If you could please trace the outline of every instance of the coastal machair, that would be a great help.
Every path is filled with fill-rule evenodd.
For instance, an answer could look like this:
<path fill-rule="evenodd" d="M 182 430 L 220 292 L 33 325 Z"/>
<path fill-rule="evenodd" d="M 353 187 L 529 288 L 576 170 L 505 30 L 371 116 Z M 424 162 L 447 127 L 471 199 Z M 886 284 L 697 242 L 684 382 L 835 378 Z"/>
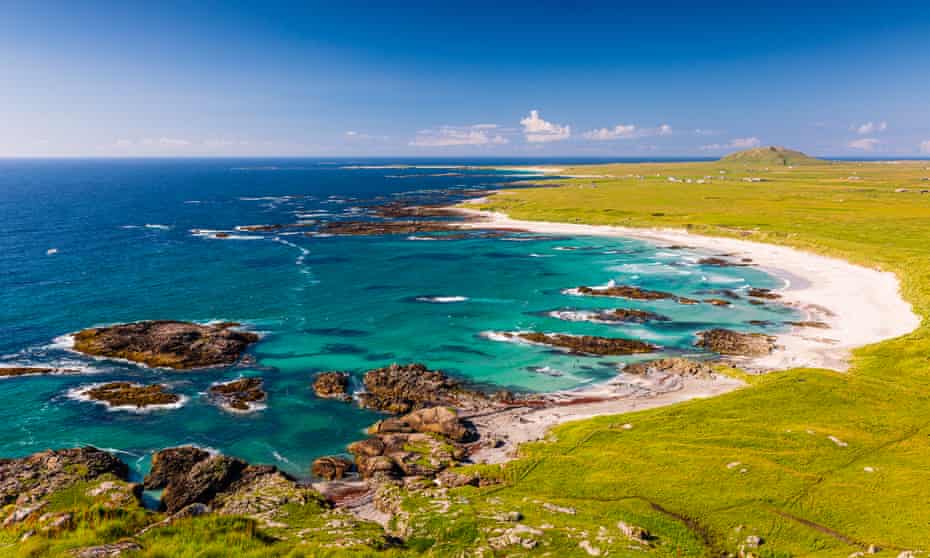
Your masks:
<path fill-rule="evenodd" d="M 414 0 L 209 3 L 13 0 L 0 7 L 0 486 L 0 558 L 531 557 L 930 558 L 930 290 L 930 2 L 697 2 Z"/>

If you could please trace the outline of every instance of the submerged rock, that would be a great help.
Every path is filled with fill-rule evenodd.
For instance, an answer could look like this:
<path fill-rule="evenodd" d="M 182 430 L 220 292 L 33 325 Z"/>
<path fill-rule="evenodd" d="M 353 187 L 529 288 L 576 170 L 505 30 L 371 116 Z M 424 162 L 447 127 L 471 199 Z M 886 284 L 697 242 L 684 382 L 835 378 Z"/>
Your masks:
<path fill-rule="evenodd" d="M 610 338 L 584 335 L 550 334 L 535 332 L 521 332 L 512 334 L 503 334 L 517 337 L 526 341 L 566 349 L 573 353 L 595 355 L 625 355 L 654 352 L 658 347 L 642 341 L 622 338 Z"/>
<path fill-rule="evenodd" d="M 27 457 L 15 459 L 0 459 L 0 507 L 11 503 L 24 504 L 37 501 L 51 493 L 71 486 L 78 482 L 93 480 L 106 475 L 111 475 L 118 479 L 127 480 L 128 467 L 119 459 L 108 453 L 93 447 L 71 449 L 51 450 L 33 454 Z"/>
<path fill-rule="evenodd" d="M 85 329 L 74 334 L 74 350 L 90 355 L 124 359 L 151 366 L 184 369 L 234 364 L 247 347 L 259 339 L 254 333 L 235 330 L 237 323 L 223 323 L 207 325 L 175 321 L 143 321 L 104 327 Z"/>
<path fill-rule="evenodd" d="M 334 371 L 319 373 L 315 379 L 313 385 L 314 392 L 318 397 L 331 399 L 335 399 L 347 401 L 352 400 L 349 391 L 349 374 L 344 372 Z"/>
<path fill-rule="evenodd" d="M 744 356 L 763 356 L 773 352 L 775 345 L 775 338 L 766 334 L 756 333 L 743 333 L 721 328 L 717 328 L 697 333 L 699 340 L 694 345 L 725 355 Z"/>
<path fill-rule="evenodd" d="M 623 373 L 638 375 L 646 375 L 650 373 L 663 373 L 686 377 L 711 378 L 714 374 L 713 368 L 705 363 L 682 358 L 664 358 L 655 360 L 635 363 L 626 365 L 622 370 Z"/>
<path fill-rule="evenodd" d="M 263 379 L 254 378 L 241 378 L 233 381 L 212 386 L 208 390 L 209 394 L 223 406 L 235 411 L 250 411 L 258 409 L 258 404 L 266 400 L 267 396 L 263 388 Z"/>
<path fill-rule="evenodd" d="M 112 407 L 134 407 L 139 409 L 151 406 L 162 406 L 176 404 L 182 399 L 179 395 L 165 391 L 167 387 L 162 384 L 144 385 L 127 382 L 110 382 L 92 387 L 82 392 L 83 395 L 92 400 L 106 403 Z"/>

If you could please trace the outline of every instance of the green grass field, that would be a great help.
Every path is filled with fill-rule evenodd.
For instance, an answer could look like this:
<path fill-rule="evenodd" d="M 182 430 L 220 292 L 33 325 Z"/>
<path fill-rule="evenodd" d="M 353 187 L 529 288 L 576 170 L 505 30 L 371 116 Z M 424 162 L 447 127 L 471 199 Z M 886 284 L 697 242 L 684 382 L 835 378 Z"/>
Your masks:
<path fill-rule="evenodd" d="M 224 548 L 242 556 L 397 555 L 470 556 L 474 555 L 613 556 L 716 556 L 739 553 L 749 537 L 760 537 L 761 545 L 743 551 L 756 556 L 847 556 L 875 544 L 892 557 L 905 550 L 930 550 L 930 330 L 925 324 L 911 335 L 858 349 L 848 374 L 802 368 L 756 378 L 747 388 L 719 397 L 648 411 L 570 423 L 554 429 L 551 440 L 522 447 L 522 457 L 501 469 L 485 466 L 480 469 L 506 479 L 502 485 L 458 489 L 448 494 L 398 494 L 405 512 L 396 527 L 407 535 L 405 544 L 384 550 L 373 544 L 369 525 L 353 527 L 365 543 L 347 551 L 333 550 L 331 533 L 287 538 L 239 518 L 200 518 L 143 536 L 144 556 L 224 556 Z M 563 186 L 515 190 L 492 197 L 484 206 L 519 219 L 686 228 L 694 232 L 788 245 L 897 273 L 905 296 L 920 316 L 930 313 L 930 199 L 928 162 L 820 164 L 764 169 L 739 161 L 725 163 L 629 164 L 567 169 L 565 173 L 600 176 L 562 181 Z M 92 515 L 73 536 L 101 541 L 124 536 L 143 512 L 131 509 L 110 531 Z M 519 511 L 536 547 L 497 544 L 493 541 L 518 524 L 501 518 L 502 513 Z M 24 556 L 41 556 L 75 545 L 40 537 L 17 551 Z M 648 545 L 635 545 L 620 533 L 618 521 L 646 528 L 654 536 Z M 315 529 L 326 525 L 317 509 L 295 522 Z M 847 442 L 845 447 L 832 442 L 829 435 Z M 743 177 L 763 178 L 762 182 L 744 182 Z M 668 182 L 669 174 L 685 181 Z"/>

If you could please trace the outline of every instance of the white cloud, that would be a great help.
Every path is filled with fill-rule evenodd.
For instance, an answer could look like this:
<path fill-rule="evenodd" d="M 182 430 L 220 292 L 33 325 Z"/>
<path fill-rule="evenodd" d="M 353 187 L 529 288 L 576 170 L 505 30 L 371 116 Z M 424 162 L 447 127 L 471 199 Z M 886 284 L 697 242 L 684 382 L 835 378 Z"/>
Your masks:
<path fill-rule="evenodd" d="M 159 145 L 172 146 L 188 146 L 191 142 L 187 140 L 183 139 L 171 138 L 163 137 L 158 140 Z"/>
<path fill-rule="evenodd" d="M 671 126 L 667 124 L 663 124 L 655 128 L 639 128 L 632 124 L 619 124 L 611 128 L 602 128 L 593 130 L 583 133 L 583 137 L 590 140 L 601 141 L 607 141 L 619 139 L 626 139 L 642 137 L 659 136 L 664 136 L 671 135 L 673 131 Z"/>
<path fill-rule="evenodd" d="M 874 138 L 863 138 L 861 139 L 855 140 L 848 142 L 848 147 L 854 149 L 865 151 L 873 151 L 877 145 L 881 143 L 880 141 Z"/>
<path fill-rule="evenodd" d="M 345 135 L 350 137 L 354 137 L 359 135 L 358 132 L 349 130 L 351 131 L 345 131 Z"/>
<path fill-rule="evenodd" d="M 508 139 L 500 135 L 490 135 L 488 131 L 498 126 L 491 124 L 480 124 L 466 127 L 444 126 L 437 129 L 428 129 L 418 131 L 414 139 L 408 144 L 417 147 L 442 147 L 472 145 L 497 145 L 509 143 Z"/>
<path fill-rule="evenodd" d="M 133 141 L 128 139 L 118 139 L 114 144 L 120 147 L 127 147 L 133 145 Z"/>
<path fill-rule="evenodd" d="M 921 153 L 930 154 L 930 139 L 920 142 L 919 149 Z"/>
<path fill-rule="evenodd" d="M 761 145 L 761 141 L 756 137 L 747 137 L 743 138 L 735 138 L 725 144 L 710 144 L 701 146 L 700 149 L 706 151 L 714 151 L 730 149 L 746 149 L 758 147 Z"/>
<path fill-rule="evenodd" d="M 887 131 L 887 121 L 875 122 L 870 121 L 865 123 L 858 126 L 853 126 L 853 129 L 860 135 L 868 135 L 874 133 Z"/>
<path fill-rule="evenodd" d="M 569 138 L 571 134 L 570 126 L 566 125 L 564 126 L 546 121 L 540 118 L 537 110 L 531 110 L 529 116 L 520 120 L 526 140 L 531 143 L 540 143 L 556 141 L 560 141 Z"/>
<path fill-rule="evenodd" d="M 747 137 L 745 138 L 736 138 L 730 141 L 729 146 L 733 148 L 742 149 L 752 148 L 759 147 L 761 144 L 760 140 L 756 137 Z"/>
<path fill-rule="evenodd" d="M 636 132 L 636 126 L 631 124 L 629 125 L 624 125 L 620 124 L 615 126 L 612 128 L 602 128 L 589 131 L 584 133 L 583 136 L 587 139 L 602 141 L 624 138 L 632 138 Z"/>

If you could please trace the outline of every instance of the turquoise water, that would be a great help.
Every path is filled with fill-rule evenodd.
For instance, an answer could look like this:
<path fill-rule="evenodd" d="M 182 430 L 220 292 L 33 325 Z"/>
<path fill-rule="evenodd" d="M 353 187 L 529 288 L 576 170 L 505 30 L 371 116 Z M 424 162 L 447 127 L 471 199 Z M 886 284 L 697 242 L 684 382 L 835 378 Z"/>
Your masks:
<path fill-rule="evenodd" d="M 153 450 L 189 442 L 304 475 L 315 456 L 342 451 L 378 415 L 343 403 L 315 399 L 310 386 L 316 371 L 346 369 L 360 378 L 363 371 L 395 362 L 420 362 L 471 381 L 521 391 L 565 389 L 611 378 L 624 358 L 581 357 L 530 346 L 493 341 L 481 334 L 490 331 L 533 330 L 640 338 L 662 346 L 667 353 L 701 355 L 692 345 L 694 332 L 714 326 L 765 331 L 745 324 L 749 319 L 779 322 L 793 317 L 789 310 L 737 302 L 732 307 L 684 306 L 665 301 L 646 303 L 567 296 L 562 289 L 615 281 L 702 299 L 701 290 L 780 286 L 780 282 L 756 269 L 704 267 L 695 263 L 700 253 L 659 248 L 640 241 L 596 238 L 557 238 L 529 235 L 444 241 L 415 240 L 405 236 L 320 238 L 296 234 L 253 234 L 232 231 L 236 225 L 358 218 L 370 204 L 403 197 L 425 202 L 459 199 L 437 190 L 493 187 L 525 176 L 484 170 L 343 168 L 349 162 L 207 160 L 203 161 L 0 161 L 0 361 L 0 365 L 47 365 L 81 368 L 83 375 L 0 379 L 0 456 L 18 456 L 49 448 L 90 444 L 119 451 L 129 464 L 143 471 Z M 149 369 L 120 362 L 87 359 L 68 351 L 56 338 L 87 326 L 146 319 L 235 320 L 264 335 L 252 351 L 256 365 L 186 372 Z M 141 413 L 117 411 L 67 397 L 69 390 L 90 383 L 115 380 L 165 383 L 189 399 L 182 408 Z M 244 375 L 262 375 L 269 395 L 267 409 L 250 415 L 232 414 L 217 408 L 201 395 L 210 384 Z M 622 307 L 654 310 L 673 320 L 645 325 L 604 325 L 559 320 L 546 313 L 557 310 Z M 231 230 L 227 240 L 194 230 Z"/>

